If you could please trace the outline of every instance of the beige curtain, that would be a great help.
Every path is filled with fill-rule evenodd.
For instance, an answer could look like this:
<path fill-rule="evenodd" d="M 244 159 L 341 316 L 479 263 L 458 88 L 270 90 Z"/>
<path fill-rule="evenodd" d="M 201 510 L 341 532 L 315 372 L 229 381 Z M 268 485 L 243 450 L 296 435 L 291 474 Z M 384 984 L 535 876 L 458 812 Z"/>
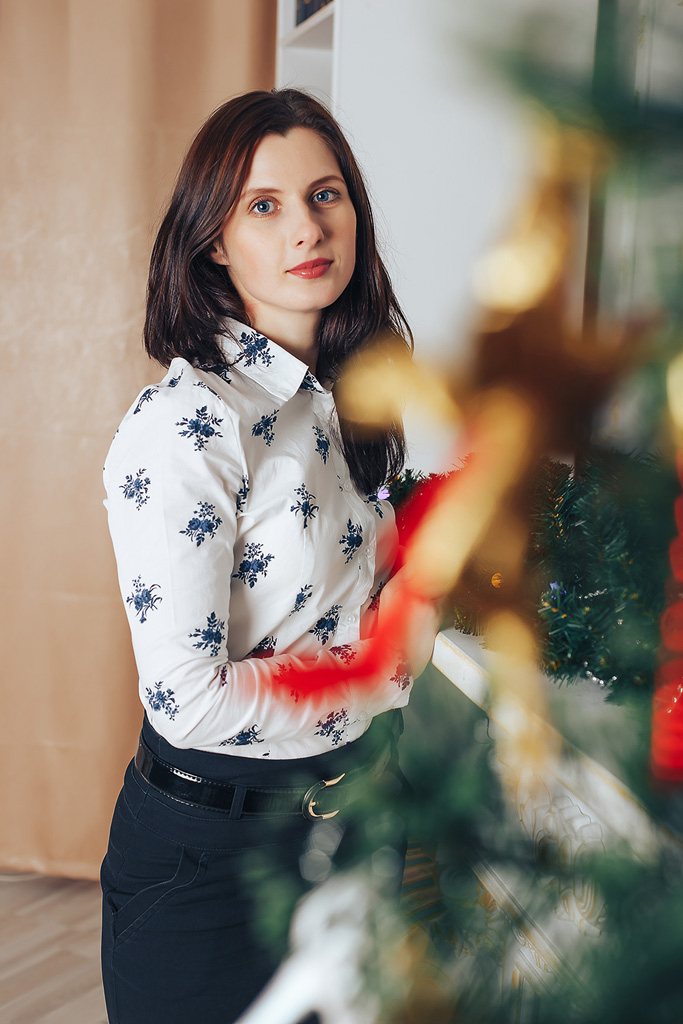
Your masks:
<path fill-rule="evenodd" d="M 118 592 L 102 497 L 101 468 L 112 434 L 139 388 L 160 375 L 141 353 L 140 340 L 147 260 L 153 234 L 187 142 L 209 111 L 234 93 L 273 85 L 276 0 L 2 0 L 0 7 L 0 249 L 2 292 L 0 371 L 2 692 L 0 703 L 0 867 L 88 878 L 96 877 L 124 767 L 133 752 L 141 718 L 128 630 Z"/>

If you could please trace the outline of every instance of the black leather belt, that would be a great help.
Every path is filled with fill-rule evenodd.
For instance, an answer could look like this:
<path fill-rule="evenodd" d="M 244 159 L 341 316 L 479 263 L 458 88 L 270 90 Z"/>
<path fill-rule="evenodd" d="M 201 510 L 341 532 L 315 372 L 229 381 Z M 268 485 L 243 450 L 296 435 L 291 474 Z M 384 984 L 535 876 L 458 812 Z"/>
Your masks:
<path fill-rule="evenodd" d="M 155 788 L 182 802 L 231 812 L 232 817 L 257 814 L 302 814 L 306 819 L 319 820 L 331 818 L 357 797 L 363 780 L 381 774 L 389 762 L 392 752 L 392 743 L 386 743 L 384 749 L 364 765 L 331 779 L 317 781 L 305 791 L 301 788 L 261 788 L 221 782 L 182 771 L 155 755 L 140 736 L 134 767 Z M 335 810 L 317 811 L 318 796 L 325 790 L 336 786 L 334 798 Z"/>

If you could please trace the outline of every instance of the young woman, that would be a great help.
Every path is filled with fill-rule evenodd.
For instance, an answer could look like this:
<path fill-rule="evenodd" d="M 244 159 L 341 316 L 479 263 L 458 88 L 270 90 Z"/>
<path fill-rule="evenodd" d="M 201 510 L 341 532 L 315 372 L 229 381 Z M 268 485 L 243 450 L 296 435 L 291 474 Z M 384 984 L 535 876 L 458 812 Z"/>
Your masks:
<path fill-rule="evenodd" d="M 343 848 L 359 817 L 353 805 L 366 783 L 394 778 L 396 719 L 430 653 L 438 623 L 432 605 L 421 604 L 386 676 L 354 682 L 353 663 L 362 657 L 378 620 L 401 598 L 398 578 L 390 579 L 397 549 L 392 508 L 377 490 L 402 464 L 404 445 L 400 423 L 370 439 L 359 435 L 335 411 L 334 386 L 345 358 L 380 332 L 407 344 L 408 330 L 377 252 L 371 212 L 359 169 L 336 122 L 321 104 L 300 91 L 251 92 L 226 103 L 209 118 L 190 147 L 152 253 L 145 332 L 146 351 L 169 369 L 161 383 L 143 390 L 117 431 L 104 468 L 109 522 L 137 662 L 145 717 L 137 754 L 127 769 L 103 866 L 103 976 L 111 1024 L 232 1021 L 252 1002 L 278 963 L 263 930 L 274 878 L 310 883 L 322 877 L 336 848 Z M 342 684 L 309 692 L 296 685 L 309 670 L 341 665 L 348 669 Z"/>

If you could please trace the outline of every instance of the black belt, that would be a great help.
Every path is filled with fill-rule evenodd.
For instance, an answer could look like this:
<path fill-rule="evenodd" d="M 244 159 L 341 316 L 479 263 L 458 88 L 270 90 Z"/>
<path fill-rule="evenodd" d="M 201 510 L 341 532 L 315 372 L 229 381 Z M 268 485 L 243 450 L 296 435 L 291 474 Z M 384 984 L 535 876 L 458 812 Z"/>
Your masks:
<path fill-rule="evenodd" d="M 182 771 L 160 758 L 149 749 L 141 734 L 135 758 L 135 768 L 155 788 L 182 802 L 232 812 L 231 817 L 264 813 L 277 814 L 300 814 L 312 820 L 330 819 L 358 796 L 362 781 L 382 773 L 388 764 L 392 753 L 392 743 L 386 743 L 384 749 L 366 764 L 332 779 L 317 781 L 305 791 L 301 788 L 261 788 L 221 782 Z M 335 809 L 321 812 L 315 810 L 321 791 L 340 784 L 335 791 Z"/>

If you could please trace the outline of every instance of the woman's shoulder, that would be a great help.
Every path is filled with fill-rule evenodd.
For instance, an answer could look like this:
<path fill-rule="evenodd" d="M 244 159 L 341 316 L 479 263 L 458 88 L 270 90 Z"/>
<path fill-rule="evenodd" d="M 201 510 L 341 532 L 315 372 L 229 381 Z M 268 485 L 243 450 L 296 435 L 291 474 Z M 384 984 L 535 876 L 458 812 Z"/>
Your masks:
<path fill-rule="evenodd" d="M 196 365 L 182 358 L 175 358 L 171 363 L 164 378 L 156 384 L 144 386 L 126 413 L 123 422 L 134 422 L 134 418 L 153 408 L 160 419 L 174 415 L 176 411 L 185 409 L 190 405 L 211 405 L 219 407 L 227 413 L 235 405 L 231 369 L 226 365 Z"/>
<path fill-rule="evenodd" d="M 174 438 L 190 438 L 198 451 L 203 451 L 226 435 L 232 437 L 235 412 L 231 394 L 229 367 L 197 367 L 183 358 L 176 358 L 171 363 L 165 376 L 157 383 L 143 387 L 124 416 L 113 440 L 108 459 L 112 458 L 115 452 L 130 448 L 166 446 Z"/>

